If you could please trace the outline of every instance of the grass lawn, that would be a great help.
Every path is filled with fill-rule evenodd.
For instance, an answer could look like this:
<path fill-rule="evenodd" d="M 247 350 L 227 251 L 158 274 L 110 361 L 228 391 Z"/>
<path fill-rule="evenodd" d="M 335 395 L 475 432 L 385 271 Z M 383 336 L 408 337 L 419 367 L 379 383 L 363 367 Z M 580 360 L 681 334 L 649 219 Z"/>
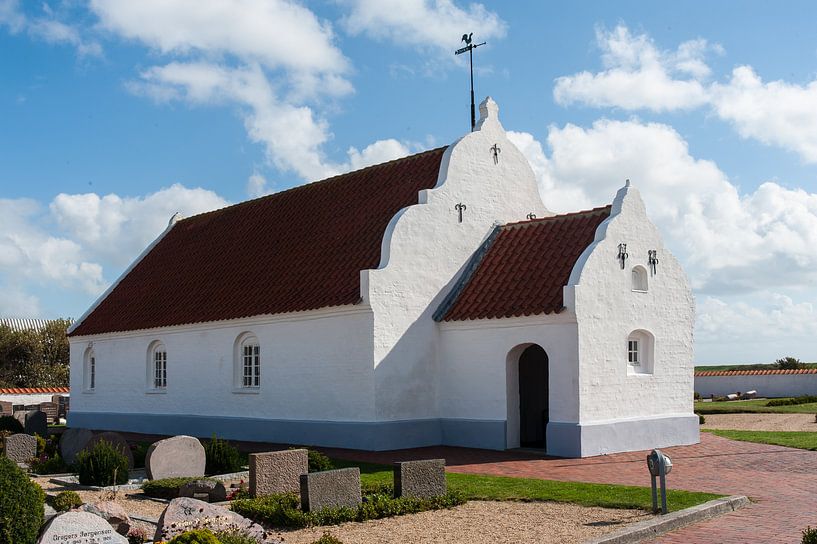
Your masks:
<path fill-rule="evenodd" d="M 801 449 L 817 451 L 817 432 L 781 431 L 758 431 L 736 430 L 727 430 L 705 429 L 704 431 L 723 437 L 735 440 L 791 447 Z"/>
<path fill-rule="evenodd" d="M 650 488 L 628 486 L 504 477 L 451 473 L 447 473 L 449 490 L 462 493 L 468 500 L 551 501 L 612 508 L 634 508 L 650 510 L 652 506 Z M 360 466 L 362 483 L 392 483 L 392 470 L 390 466 L 365 463 L 359 463 L 333 459 L 336 468 Z M 668 503 L 670 510 L 678 510 L 697 505 L 722 496 L 714 494 L 669 489 L 668 494 Z"/>
<path fill-rule="evenodd" d="M 754 400 L 736 401 L 710 402 L 695 401 L 694 406 L 694 412 L 702 414 L 741 413 L 817 413 L 817 403 L 812 403 L 796 405 L 780 406 L 765 406 L 769 399 L 752 399 Z"/>

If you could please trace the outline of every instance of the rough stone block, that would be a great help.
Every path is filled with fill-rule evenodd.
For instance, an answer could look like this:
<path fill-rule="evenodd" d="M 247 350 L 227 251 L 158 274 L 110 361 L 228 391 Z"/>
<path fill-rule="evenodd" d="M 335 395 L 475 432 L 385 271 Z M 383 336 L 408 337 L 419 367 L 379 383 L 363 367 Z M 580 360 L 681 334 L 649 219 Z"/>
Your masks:
<path fill-rule="evenodd" d="M 198 499 L 200 494 L 207 497 L 207 502 L 222 502 L 226 500 L 227 492 L 223 483 L 219 481 L 209 480 L 195 480 L 185 484 L 179 489 L 179 497 L 190 497 Z"/>
<path fill-rule="evenodd" d="M 300 476 L 308 472 L 308 453 L 306 449 L 299 449 L 249 454 L 249 492 L 252 497 L 262 496 L 277 493 L 296 492 L 300 491 Z"/>
<path fill-rule="evenodd" d="M 445 495 L 447 488 L 445 472 L 445 459 L 429 459 L 394 463 L 394 488 L 396 497 L 412 497 L 427 498 Z"/>
<path fill-rule="evenodd" d="M 77 509 L 94 514 L 103 518 L 121 535 L 127 535 L 131 527 L 131 519 L 122 505 L 113 501 L 102 501 L 91 504 L 83 504 Z"/>
<path fill-rule="evenodd" d="M 14 417 L 23 425 L 25 433 L 30 435 L 37 434 L 42 437 L 46 437 L 48 433 L 47 428 L 47 417 L 45 413 L 39 410 L 25 410 L 14 412 Z"/>
<path fill-rule="evenodd" d="M 181 497 L 172 500 L 162 514 L 158 521 L 154 540 L 158 542 L 165 542 L 189 530 L 207 528 L 214 532 L 223 531 L 234 531 L 241 535 L 250 537 L 260 543 L 275 543 L 280 542 L 275 539 L 259 525 L 225 508 L 191 498 Z"/>
<path fill-rule="evenodd" d="M 132 452 L 129 445 L 123 436 L 115 432 L 107 431 L 93 436 L 87 443 L 83 450 L 89 450 L 93 448 L 95 444 L 103 440 L 113 445 L 113 447 L 119 451 L 128 459 L 129 469 L 133 469 L 134 464 Z"/>
<path fill-rule="evenodd" d="M 18 463 L 26 463 L 32 458 L 36 456 L 37 448 L 37 442 L 34 436 L 26 434 L 15 434 L 5 438 L 5 455 L 10 459 Z"/>
<path fill-rule="evenodd" d="M 38 540 L 38 544 L 70 543 L 75 544 L 128 544 L 128 539 L 117 533 L 111 525 L 104 519 L 90 512 L 70 511 L 53 517 L 45 527 Z"/>
<path fill-rule="evenodd" d="M 362 501 L 360 478 L 360 471 L 358 467 L 347 468 L 300 475 L 300 483 L 301 503 L 303 511 L 317 511 L 329 507 L 350 507 L 354 508 L 360 505 Z"/>
<path fill-rule="evenodd" d="M 205 449 L 197 438 L 183 435 L 179 435 L 153 443 L 148 449 L 145 460 L 146 475 L 150 479 L 159 479 L 177 477 L 199 477 L 204 476 L 206 459 Z"/>
<path fill-rule="evenodd" d="M 93 432 L 87 429 L 77 428 L 70 428 L 65 430 L 60 438 L 59 446 L 61 455 L 64 461 L 69 465 L 73 464 L 76 459 L 76 455 L 86 447 L 88 443 L 93 437 Z"/>
<path fill-rule="evenodd" d="M 13 403 L 5 401 L 0 401 L 0 416 L 13 416 Z"/>

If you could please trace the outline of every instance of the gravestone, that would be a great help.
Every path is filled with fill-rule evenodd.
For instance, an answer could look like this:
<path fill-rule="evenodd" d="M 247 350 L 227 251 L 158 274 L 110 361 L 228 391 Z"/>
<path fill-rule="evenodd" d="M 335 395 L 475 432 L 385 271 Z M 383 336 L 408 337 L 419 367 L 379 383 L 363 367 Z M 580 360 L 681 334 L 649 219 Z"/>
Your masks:
<path fill-rule="evenodd" d="M 55 424 L 59 423 L 58 419 L 59 415 L 58 409 L 58 405 L 52 402 L 43 402 L 39 404 L 39 410 L 46 414 L 46 418 L 47 424 Z"/>
<path fill-rule="evenodd" d="M 119 535 L 106 520 L 92 513 L 79 511 L 70 511 L 56 516 L 47 523 L 39 537 L 38 544 L 128 544 L 128 540 L 125 536 Z"/>
<path fill-rule="evenodd" d="M 73 464 L 76 459 L 76 455 L 85 448 L 93 436 L 93 432 L 87 429 L 79 428 L 69 428 L 62 433 L 59 444 L 61 456 L 65 462 L 69 465 Z"/>
<path fill-rule="evenodd" d="M 132 453 L 129 445 L 122 435 L 118 433 L 110 431 L 106 431 L 95 435 L 88 441 L 84 449 L 85 450 L 90 450 L 99 442 L 104 440 L 110 444 L 127 458 L 129 469 L 133 469 L 134 462 Z"/>
<path fill-rule="evenodd" d="M 127 535 L 131 527 L 131 520 L 129 516 L 122 505 L 113 501 L 102 501 L 91 504 L 83 504 L 77 509 L 94 514 L 104 519 L 121 535 Z"/>
<path fill-rule="evenodd" d="M 36 456 L 37 450 L 37 441 L 34 436 L 26 434 L 15 434 L 5 438 L 5 456 L 17 463 L 26 463 L 32 458 Z"/>
<path fill-rule="evenodd" d="M 262 453 L 249 454 L 249 491 L 251 497 L 255 497 L 278 493 L 299 492 L 300 488 L 300 475 L 308 473 L 308 453 L 306 449 L 296 449 Z"/>
<path fill-rule="evenodd" d="M 394 463 L 394 483 L 395 497 L 410 497 L 427 498 L 443 496 L 447 491 L 444 459 L 431 459 Z"/>
<path fill-rule="evenodd" d="M 14 412 L 14 417 L 23 425 L 25 433 L 32 435 L 37 434 L 42 437 L 47 437 L 48 433 L 47 426 L 47 421 L 46 414 L 39 410 L 25 410 Z"/>
<path fill-rule="evenodd" d="M 221 502 L 226 501 L 227 496 L 227 492 L 223 483 L 219 481 L 201 479 L 189 482 L 183 485 L 179 490 L 179 497 L 185 497 L 198 498 L 198 495 L 203 495 L 207 497 L 207 502 Z"/>
<path fill-rule="evenodd" d="M 145 467 L 147 476 L 150 480 L 176 477 L 199 477 L 204 476 L 206 459 L 205 449 L 197 438 L 181 435 L 176 436 L 153 443 L 148 449 L 145 460 Z"/>
<path fill-rule="evenodd" d="M 300 475 L 300 488 L 302 511 L 317 511 L 329 507 L 346 507 L 357 508 L 362 502 L 360 478 L 360 471 L 358 467 L 354 467 L 306 474 Z"/>
<path fill-rule="evenodd" d="M 0 401 L 0 416 L 13 416 L 13 403 L 5 401 Z"/>
<path fill-rule="evenodd" d="M 278 542 L 259 525 L 225 508 L 187 497 L 180 497 L 172 500 L 159 518 L 155 535 L 153 541 L 167 541 L 189 530 L 207 528 L 214 532 L 230 530 L 236 531 L 242 535 L 254 538 L 259 542 L 272 544 Z"/>

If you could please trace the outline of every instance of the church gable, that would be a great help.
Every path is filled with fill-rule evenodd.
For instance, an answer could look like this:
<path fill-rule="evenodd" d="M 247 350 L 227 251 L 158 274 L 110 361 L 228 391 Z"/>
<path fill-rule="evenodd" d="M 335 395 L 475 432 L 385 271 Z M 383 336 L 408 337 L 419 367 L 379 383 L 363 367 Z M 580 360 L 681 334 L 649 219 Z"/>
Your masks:
<path fill-rule="evenodd" d="M 181 220 L 175 223 L 70 332 L 74 336 L 143 329 L 317 309 L 325 307 L 355 304 L 360 301 L 360 271 L 378 267 L 384 231 L 392 218 L 400 209 L 418 203 L 418 192 L 436 186 L 444 148 L 440 148 Z"/>
<path fill-rule="evenodd" d="M 611 206 L 591 210 L 530 220 L 498 226 L 475 255 L 460 281 L 435 314 L 436 321 L 456 321 L 474 319 L 505 318 L 562 312 L 564 308 L 563 287 L 567 285 L 573 268 L 580 256 L 593 242 L 598 226 L 610 216 Z"/>

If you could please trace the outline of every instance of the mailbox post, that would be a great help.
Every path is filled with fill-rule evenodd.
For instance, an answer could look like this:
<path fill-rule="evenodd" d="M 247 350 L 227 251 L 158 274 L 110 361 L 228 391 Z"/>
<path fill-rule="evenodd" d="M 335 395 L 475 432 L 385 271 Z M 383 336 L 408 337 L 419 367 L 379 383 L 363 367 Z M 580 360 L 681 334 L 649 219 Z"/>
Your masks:
<path fill-rule="evenodd" d="M 651 478 L 652 501 L 653 505 L 653 512 L 659 512 L 658 506 L 657 485 L 656 478 L 660 478 L 661 498 L 661 511 L 663 515 L 668 513 L 666 493 L 666 475 L 672 470 L 672 463 L 669 457 L 665 455 L 659 450 L 655 449 L 647 457 L 647 463 Z"/>

